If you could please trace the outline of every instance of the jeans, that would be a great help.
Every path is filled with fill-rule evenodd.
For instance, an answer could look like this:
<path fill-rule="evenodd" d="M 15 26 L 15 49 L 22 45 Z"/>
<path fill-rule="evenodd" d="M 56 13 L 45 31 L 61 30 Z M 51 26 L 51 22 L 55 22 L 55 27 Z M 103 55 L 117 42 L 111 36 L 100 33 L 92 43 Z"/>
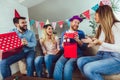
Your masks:
<path fill-rule="evenodd" d="M 109 75 L 116 74 L 120 73 L 120 63 L 116 58 L 114 55 L 115 54 L 119 54 L 120 56 L 120 53 L 108 52 L 103 51 L 99 51 L 96 56 L 94 56 L 82 57 L 77 60 L 77 64 L 79 69 L 83 74 L 85 76 L 89 79 L 87 80 L 104 80 L 102 76 L 105 75 Z"/>
<path fill-rule="evenodd" d="M 22 59 L 23 58 L 27 59 L 26 60 L 27 70 L 27 76 L 33 76 L 34 68 L 34 61 L 35 55 L 35 51 L 31 50 L 31 51 L 24 53 L 24 51 L 22 51 L 19 53 L 15 55 L 14 55 L 2 60 L 0 60 L 0 71 L 3 78 L 4 79 L 10 76 L 11 76 L 11 72 L 10 65 Z"/>
<path fill-rule="evenodd" d="M 59 57 L 59 54 L 55 55 L 48 54 L 44 56 L 38 56 L 35 60 L 35 66 L 36 72 L 38 77 L 42 77 L 43 75 L 42 76 L 43 68 L 42 64 L 45 64 L 46 68 L 48 71 L 49 78 L 50 77 L 54 76 L 52 75 L 53 73 L 53 63 L 56 62 Z"/>
<path fill-rule="evenodd" d="M 53 77 L 54 77 L 54 80 L 72 80 L 72 74 L 76 66 L 75 64 L 77 59 L 78 58 L 69 58 L 71 59 L 66 58 L 62 55 L 57 62 L 55 66 Z"/>

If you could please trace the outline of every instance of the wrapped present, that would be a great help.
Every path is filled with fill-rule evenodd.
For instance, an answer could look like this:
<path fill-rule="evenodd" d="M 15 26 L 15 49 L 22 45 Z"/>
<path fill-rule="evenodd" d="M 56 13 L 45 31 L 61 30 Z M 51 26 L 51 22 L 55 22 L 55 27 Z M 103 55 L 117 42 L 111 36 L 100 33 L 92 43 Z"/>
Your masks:
<path fill-rule="evenodd" d="M 21 40 L 18 36 L 16 32 L 10 32 L 8 33 L 0 34 L 0 59 L 3 59 L 8 58 L 8 57 L 18 53 L 21 51 L 23 46 L 22 45 Z"/>
<path fill-rule="evenodd" d="M 74 32 L 68 32 L 70 31 L 67 32 L 63 35 L 67 37 L 63 40 L 64 44 L 64 57 L 69 58 L 77 58 L 77 43 L 75 42 L 71 42 L 70 39 L 73 39 L 77 34 L 78 36 L 78 32 L 72 31 Z"/>
<path fill-rule="evenodd" d="M 77 43 L 64 42 L 64 57 L 69 58 L 77 58 Z"/>
<path fill-rule="evenodd" d="M 78 32 L 72 31 L 74 32 L 66 32 L 64 35 L 68 38 L 74 38 L 77 34 L 78 36 Z"/>

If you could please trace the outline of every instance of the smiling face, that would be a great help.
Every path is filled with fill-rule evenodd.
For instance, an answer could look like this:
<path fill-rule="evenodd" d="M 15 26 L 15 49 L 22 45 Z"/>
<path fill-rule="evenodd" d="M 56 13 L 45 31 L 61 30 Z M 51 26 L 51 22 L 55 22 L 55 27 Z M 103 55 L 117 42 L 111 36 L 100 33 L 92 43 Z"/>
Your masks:
<path fill-rule="evenodd" d="M 53 30 L 52 26 L 48 26 L 46 29 L 46 32 L 48 36 L 51 36 L 53 34 Z"/>
<path fill-rule="evenodd" d="M 22 31 L 26 31 L 27 29 L 27 23 L 25 19 L 19 19 L 19 24 L 18 22 L 19 27 Z"/>
<path fill-rule="evenodd" d="M 77 19 L 73 19 L 75 20 L 71 21 L 71 29 L 75 31 L 78 30 L 79 25 L 80 21 Z"/>

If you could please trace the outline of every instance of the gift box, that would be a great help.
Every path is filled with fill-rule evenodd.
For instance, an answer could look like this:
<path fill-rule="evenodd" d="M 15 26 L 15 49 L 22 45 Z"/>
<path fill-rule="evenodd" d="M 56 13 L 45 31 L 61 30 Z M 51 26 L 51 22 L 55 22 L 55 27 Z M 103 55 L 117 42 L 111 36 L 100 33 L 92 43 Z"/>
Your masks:
<path fill-rule="evenodd" d="M 77 34 L 78 36 L 78 32 L 66 32 L 64 35 L 68 38 L 74 38 Z"/>
<path fill-rule="evenodd" d="M 64 42 L 64 57 L 69 58 L 77 58 L 77 43 Z"/>
<path fill-rule="evenodd" d="M 8 33 L 0 34 L 0 59 L 4 59 L 16 54 L 20 52 L 21 51 L 23 46 L 22 45 L 21 40 L 18 36 L 16 32 L 12 32 Z"/>

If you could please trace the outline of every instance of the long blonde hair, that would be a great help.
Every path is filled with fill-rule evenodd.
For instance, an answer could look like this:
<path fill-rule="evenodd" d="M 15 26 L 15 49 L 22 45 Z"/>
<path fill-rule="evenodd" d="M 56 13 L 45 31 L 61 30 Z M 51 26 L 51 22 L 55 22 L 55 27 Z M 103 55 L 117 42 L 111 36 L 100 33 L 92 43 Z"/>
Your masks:
<path fill-rule="evenodd" d="M 96 35 L 96 38 L 100 38 L 99 37 L 102 29 L 105 34 L 105 42 L 110 43 L 114 44 L 112 43 L 114 43 L 114 36 L 112 32 L 112 27 L 115 22 L 119 22 L 118 21 L 115 17 L 114 15 L 111 7 L 107 5 L 102 5 L 104 6 L 100 6 L 96 11 L 96 13 L 98 13 L 100 25 L 98 28 Z"/>
<path fill-rule="evenodd" d="M 46 24 L 48 25 L 44 25 L 43 30 L 42 41 L 44 45 L 45 40 L 46 41 L 47 41 L 47 37 L 48 37 L 46 30 L 48 27 L 48 26 L 52 27 L 51 24 Z M 55 43 L 55 35 L 53 34 L 52 33 L 51 38 L 52 42 Z"/>

